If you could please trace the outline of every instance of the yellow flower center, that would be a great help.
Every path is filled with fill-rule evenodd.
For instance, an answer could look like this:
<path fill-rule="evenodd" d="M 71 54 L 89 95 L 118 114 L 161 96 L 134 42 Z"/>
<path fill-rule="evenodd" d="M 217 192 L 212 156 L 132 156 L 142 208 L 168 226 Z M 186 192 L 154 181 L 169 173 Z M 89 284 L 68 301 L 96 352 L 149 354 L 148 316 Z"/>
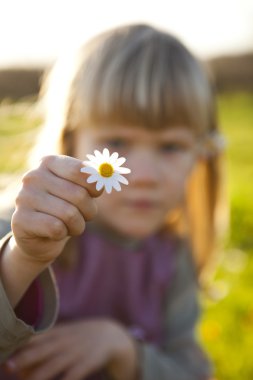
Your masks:
<path fill-rule="evenodd" d="M 114 169 L 112 165 L 108 163 L 103 163 L 99 166 L 98 170 L 101 176 L 106 177 L 111 177 L 114 172 Z"/>

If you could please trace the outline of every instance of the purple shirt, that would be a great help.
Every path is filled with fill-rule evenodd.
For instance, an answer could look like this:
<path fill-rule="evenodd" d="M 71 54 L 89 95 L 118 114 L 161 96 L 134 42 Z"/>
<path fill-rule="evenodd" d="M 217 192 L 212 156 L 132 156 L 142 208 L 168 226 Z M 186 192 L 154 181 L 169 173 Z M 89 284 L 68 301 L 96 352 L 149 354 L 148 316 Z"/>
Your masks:
<path fill-rule="evenodd" d="M 164 336 L 164 324 L 166 301 L 174 265 L 173 255 L 176 243 L 172 238 L 153 236 L 143 242 L 115 239 L 111 235 L 93 228 L 91 223 L 78 242 L 80 249 L 77 265 L 70 271 L 63 269 L 56 263 L 54 269 L 59 289 L 60 303 L 58 322 L 65 322 L 100 316 L 117 320 L 125 326 L 134 337 L 158 346 L 162 345 Z M 91 379 L 104 379 L 103 374 L 96 374 Z M 2 380 L 8 380 L 16 378 L 5 375 Z"/>
<path fill-rule="evenodd" d="M 172 240 L 165 238 L 152 237 L 143 242 L 129 242 L 123 243 L 108 237 L 104 233 L 88 229 L 80 240 L 80 254 L 79 261 L 74 270 L 68 273 L 58 267 L 54 267 L 59 288 L 60 302 L 59 321 L 64 321 L 96 316 L 109 317 L 119 321 L 131 330 L 139 338 L 158 345 L 162 343 L 163 335 L 163 325 L 165 302 L 172 272 Z"/>

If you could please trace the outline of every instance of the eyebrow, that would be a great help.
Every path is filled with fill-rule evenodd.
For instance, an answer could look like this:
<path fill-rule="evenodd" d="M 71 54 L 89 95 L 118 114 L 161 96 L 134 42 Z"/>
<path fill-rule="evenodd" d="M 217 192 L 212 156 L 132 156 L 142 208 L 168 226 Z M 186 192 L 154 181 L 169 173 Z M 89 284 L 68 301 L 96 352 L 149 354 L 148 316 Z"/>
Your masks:
<path fill-rule="evenodd" d="M 107 127 L 109 128 L 104 127 L 106 128 L 101 128 L 96 130 L 97 133 L 99 137 L 118 136 L 123 136 L 121 137 L 132 135 L 133 129 L 133 128 L 126 129 L 120 128 L 115 128 Z"/>
<path fill-rule="evenodd" d="M 180 139 L 194 141 L 194 135 L 192 133 L 184 134 L 183 135 L 183 131 L 181 131 L 178 129 L 176 130 L 164 130 L 160 132 L 161 134 L 159 135 L 163 138 Z"/>
<path fill-rule="evenodd" d="M 132 133 L 135 132 L 137 136 L 139 130 L 141 134 L 141 132 L 146 130 L 147 129 L 143 128 L 139 128 L 135 129 L 135 128 L 130 126 L 130 127 L 119 128 L 115 127 L 106 127 L 95 130 L 97 131 L 97 137 L 99 138 L 116 137 L 131 138 L 135 138 Z M 171 139 L 174 140 L 179 140 L 183 139 L 183 141 L 192 142 L 194 141 L 194 134 L 190 133 L 186 135 L 181 133 L 185 133 L 185 129 L 175 128 L 176 129 L 166 128 L 168 129 L 156 130 L 155 131 L 147 130 L 151 133 L 157 138 L 159 139 L 163 139 L 165 138 L 169 140 Z"/>

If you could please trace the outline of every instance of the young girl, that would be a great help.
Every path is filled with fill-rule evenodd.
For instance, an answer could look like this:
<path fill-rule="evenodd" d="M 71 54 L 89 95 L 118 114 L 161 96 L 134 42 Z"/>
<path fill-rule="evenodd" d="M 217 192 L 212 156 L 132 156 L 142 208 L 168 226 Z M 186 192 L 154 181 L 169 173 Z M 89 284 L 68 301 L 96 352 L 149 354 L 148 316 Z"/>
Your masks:
<path fill-rule="evenodd" d="M 0 379 L 14 379 L 16 375 L 30 380 L 51 379 L 74 380 L 107 378 L 128 380 L 145 379 L 202 380 L 210 378 L 210 365 L 197 342 L 194 331 L 199 313 L 197 298 L 199 276 L 213 248 L 219 189 L 219 143 L 213 94 L 203 67 L 176 37 L 146 25 L 133 25 L 118 28 L 100 35 L 81 48 L 71 63 L 57 64 L 46 86 L 47 113 L 42 144 L 45 154 L 53 152 L 57 154 L 44 157 L 34 169 L 26 173 L 16 201 L 16 208 L 12 218 L 12 233 L 2 240 L 1 275 L 2 283 L 0 292 L 1 308 L 0 325 L 1 357 L 9 374 L 1 372 Z M 96 184 L 87 182 L 89 175 L 80 172 L 87 155 L 105 148 L 127 158 L 126 165 L 132 172 L 126 176 L 130 184 L 109 194 L 96 188 Z M 59 310 L 51 271 L 46 268 L 52 263 L 59 291 Z M 56 326 L 41 334 L 36 333 L 46 329 L 54 323 L 57 314 Z"/>

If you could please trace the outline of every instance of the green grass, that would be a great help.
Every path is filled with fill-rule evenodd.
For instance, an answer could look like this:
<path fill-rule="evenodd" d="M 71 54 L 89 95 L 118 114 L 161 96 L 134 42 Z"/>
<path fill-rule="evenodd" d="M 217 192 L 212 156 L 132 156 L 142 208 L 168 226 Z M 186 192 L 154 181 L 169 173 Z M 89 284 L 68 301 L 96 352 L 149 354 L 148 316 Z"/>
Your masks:
<path fill-rule="evenodd" d="M 0 106 L 0 152 L 1 150 L 0 159 L 0 173 L 5 174 L 9 174 L 24 170 L 26 167 L 26 161 L 28 157 L 28 153 L 33 146 L 40 122 L 40 118 L 33 110 L 32 105 L 23 103 L 25 104 L 11 104 Z"/>
<path fill-rule="evenodd" d="M 238 250 L 228 250 L 224 261 L 217 273 L 213 291 L 216 301 L 211 301 L 208 299 L 204 299 L 204 311 L 200 327 L 200 332 L 203 343 L 214 363 L 216 371 L 216 378 L 224 380 L 253 380 L 252 344 L 253 338 L 253 315 L 252 292 L 253 256 Z"/>
<path fill-rule="evenodd" d="M 230 234 L 225 250 L 223 258 L 215 276 L 215 281 L 212 290 L 214 301 L 205 297 L 203 301 L 204 311 L 199 330 L 202 341 L 214 363 L 216 378 L 222 380 L 253 380 L 252 344 L 253 340 L 253 313 L 252 290 L 253 266 L 253 204 L 252 200 L 253 156 L 253 94 L 232 94 L 219 97 L 219 116 L 222 129 L 227 138 L 227 154 L 228 184 L 231 213 Z"/>
<path fill-rule="evenodd" d="M 253 204 L 252 200 L 253 186 L 252 177 L 253 179 L 253 95 L 240 94 L 236 95 L 224 96 L 220 98 L 219 107 L 220 122 L 228 141 L 227 152 L 228 174 L 228 182 L 229 194 L 231 202 L 231 235 L 233 244 L 245 249 L 249 249 L 253 247 Z"/>
<path fill-rule="evenodd" d="M 216 377 L 220 380 L 253 380 L 252 344 L 253 340 L 253 304 L 252 300 L 253 258 L 253 203 L 251 198 L 253 191 L 252 179 L 253 178 L 253 94 L 232 94 L 220 96 L 218 104 L 220 125 L 227 139 L 227 154 L 228 184 L 231 215 L 230 235 L 224 251 L 224 256 L 215 275 L 214 284 L 210 291 L 212 297 L 203 297 L 204 312 L 199 328 L 200 337 L 214 363 Z M 39 118 L 32 113 L 31 117 L 29 106 L 19 106 L 0 107 L 0 173 L 7 174 L 25 169 L 27 153 L 34 143 L 34 138 L 38 130 Z"/>

